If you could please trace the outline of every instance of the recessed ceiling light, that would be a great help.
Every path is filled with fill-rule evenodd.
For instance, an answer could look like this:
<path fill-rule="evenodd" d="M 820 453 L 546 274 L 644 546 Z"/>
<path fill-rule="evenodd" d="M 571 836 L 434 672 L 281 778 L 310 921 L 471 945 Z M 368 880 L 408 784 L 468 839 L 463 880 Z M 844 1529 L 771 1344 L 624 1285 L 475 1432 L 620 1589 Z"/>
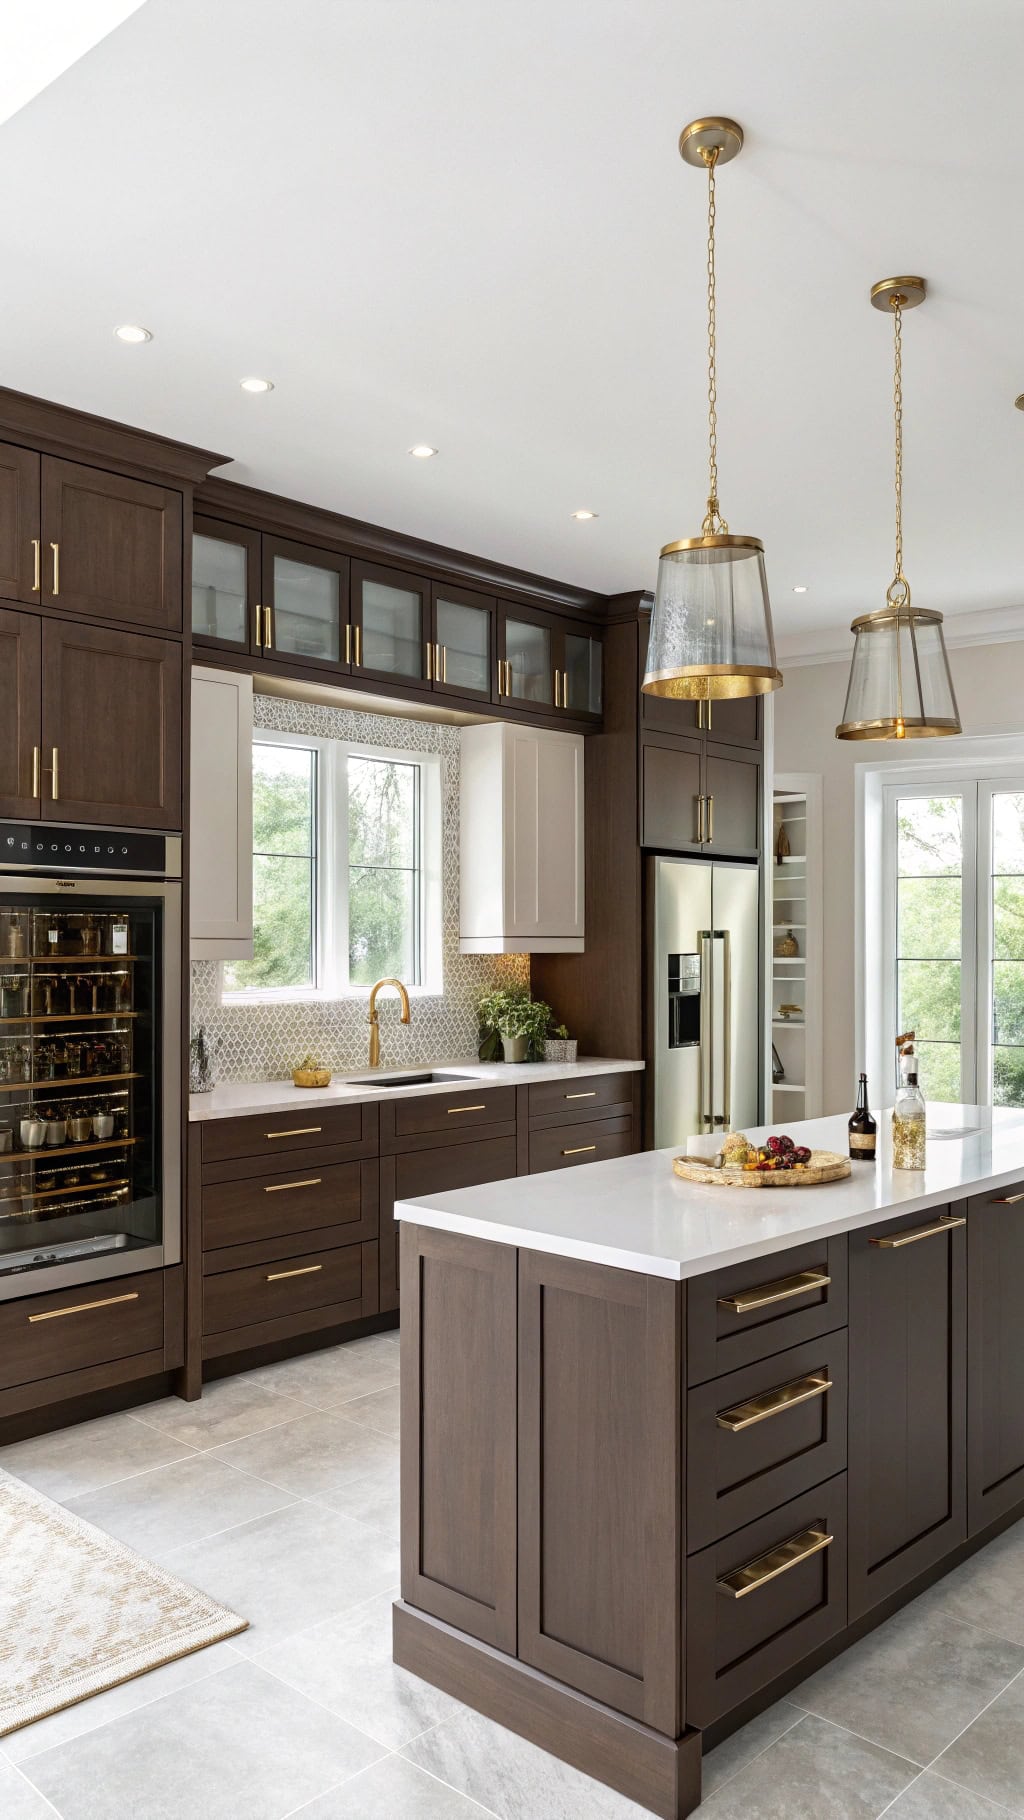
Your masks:
<path fill-rule="evenodd" d="M 115 327 L 114 333 L 117 338 L 126 343 L 133 344 L 138 344 L 150 341 L 153 333 L 141 325 L 130 323 L 125 323 Z"/>
<path fill-rule="evenodd" d="M 239 382 L 242 389 L 249 393 L 256 394 L 268 393 L 274 389 L 273 383 L 267 379 L 255 376 L 249 376 L 244 378 Z"/>
<path fill-rule="evenodd" d="M 582 508 L 572 512 L 571 516 L 574 520 L 581 521 L 588 521 L 596 518 L 598 514 L 590 509 Z"/>
<path fill-rule="evenodd" d="M 428 459 L 438 454 L 438 449 L 430 445 L 422 444 L 417 444 L 409 448 L 408 453 L 412 456 L 419 459 Z"/>
<path fill-rule="evenodd" d="M 795 594 L 805 594 L 808 590 L 806 585 L 795 585 L 792 590 Z"/>

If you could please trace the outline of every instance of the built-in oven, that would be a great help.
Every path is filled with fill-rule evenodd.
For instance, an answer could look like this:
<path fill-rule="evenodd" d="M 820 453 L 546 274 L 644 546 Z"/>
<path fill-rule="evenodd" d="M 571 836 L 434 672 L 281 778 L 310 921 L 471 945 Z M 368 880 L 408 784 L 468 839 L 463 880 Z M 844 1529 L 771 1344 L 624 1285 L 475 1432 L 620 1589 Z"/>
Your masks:
<path fill-rule="evenodd" d="M 0 822 L 0 1300 L 177 1263 L 181 1254 L 181 840 L 146 832 Z"/>

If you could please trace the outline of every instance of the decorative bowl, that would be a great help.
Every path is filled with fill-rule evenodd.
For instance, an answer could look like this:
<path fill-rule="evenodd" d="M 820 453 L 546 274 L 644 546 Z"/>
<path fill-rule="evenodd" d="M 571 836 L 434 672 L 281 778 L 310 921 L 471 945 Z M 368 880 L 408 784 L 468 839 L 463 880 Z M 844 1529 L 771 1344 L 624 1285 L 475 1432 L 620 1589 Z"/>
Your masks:
<path fill-rule="evenodd" d="M 332 1078 L 331 1070 L 321 1067 L 304 1065 L 294 1069 L 292 1073 L 293 1084 L 299 1088 L 321 1088 L 329 1085 Z"/>

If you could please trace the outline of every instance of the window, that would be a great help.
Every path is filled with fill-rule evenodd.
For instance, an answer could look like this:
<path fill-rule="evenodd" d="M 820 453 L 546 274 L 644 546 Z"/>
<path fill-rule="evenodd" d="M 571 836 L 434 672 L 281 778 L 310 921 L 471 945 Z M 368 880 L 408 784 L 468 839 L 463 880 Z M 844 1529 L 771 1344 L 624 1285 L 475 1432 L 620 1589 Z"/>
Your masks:
<path fill-rule="evenodd" d="M 868 1007 L 868 1040 L 887 1084 L 894 1079 L 896 1033 L 915 1030 L 922 1084 L 928 1098 L 1024 1107 L 1024 779 L 1002 770 L 885 785 L 882 800 L 882 898 L 881 978 L 874 1008 Z"/>
<path fill-rule="evenodd" d="M 254 959 L 223 965 L 224 996 L 232 999 L 328 997 L 366 988 L 382 977 L 395 974 L 414 990 L 441 991 L 440 766 L 436 755 L 372 750 L 336 741 L 262 732 L 254 741 Z"/>

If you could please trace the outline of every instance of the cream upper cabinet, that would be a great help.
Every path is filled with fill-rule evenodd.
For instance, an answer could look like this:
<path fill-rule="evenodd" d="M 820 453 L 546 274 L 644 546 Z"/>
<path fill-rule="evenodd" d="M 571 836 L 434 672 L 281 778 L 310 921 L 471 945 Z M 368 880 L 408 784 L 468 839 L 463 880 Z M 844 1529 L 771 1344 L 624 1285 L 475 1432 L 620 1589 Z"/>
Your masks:
<path fill-rule="evenodd" d="M 584 739 L 579 735 L 501 723 L 464 728 L 461 735 L 460 882 L 460 948 L 463 953 L 582 952 L 584 948 Z"/>
<path fill-rule="evenodd" d="M 250 674 L 194 666 L 191 689 L 190 935 L 191 959 L 249 959 L 253 953 L 252 772 L 253 688 Z"/>

